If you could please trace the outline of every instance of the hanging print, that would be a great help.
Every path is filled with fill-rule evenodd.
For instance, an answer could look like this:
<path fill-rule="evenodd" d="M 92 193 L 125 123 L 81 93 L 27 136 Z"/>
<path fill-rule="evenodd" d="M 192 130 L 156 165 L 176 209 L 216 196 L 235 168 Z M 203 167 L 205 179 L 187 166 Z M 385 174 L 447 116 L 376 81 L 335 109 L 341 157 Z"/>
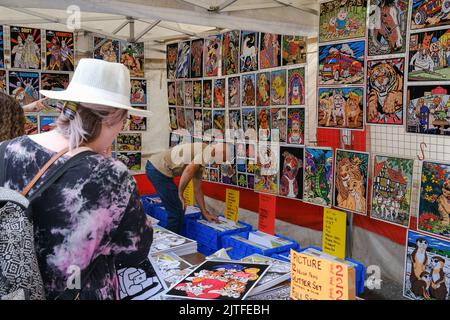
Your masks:
<path fill-rule="evenodd" d="M 364 37 L 366 28 L 366 22 L 367 0 L 348 1 L 334 0 L 329 2 L 320 3 L 320 14 L 319 37 L 319 43 Z"/>
<path fill-rule="evenodd" d="M 306 42 L 306 37 L 300 36 L 295 36 L 283 35 L 283 46 L 282 50 L 283 62 L 283 66 L 299 64 L 306 63 L 306 51 L 307 47 Z"/>
<path fill-rule="evenodd" d="M 213 99 L 213 95 L 212 80 L 205 80 L 207 79 L 203 80 L 203 108 L 211 108 L 212 106 Z"/>
<path fill-rule="evenodd" d="M 346 87 L 344 88 L 319 88 L 318 93 L 318 101 L 319 105 L 318 112 L 318 127 L 346 128 L 349 129 L 363 129 L 363 87 Z"/>
<path fill-rule="evenodd" d="M 121 63 L 125 65 L 129 69 L 130 73 L 130 77 L 144 77 L 144 71 L 145 69 L 144 64 L 145 60 L 144 53 L 144 42 L 139 43 L 135 43 L 121 42 Z"/>
<path fill-rule="evenodd" d="M 190 72 L 189 74 L 190 68 L 190 62 L 191 48 L 190 43 L 191 42 L 187 41 L 185 42 L 181 42 L 178 44 L 178 48 L 176 78 L 189 78 Z"/>
<path fill-rule="evenodd" d="M 403 125 L 403 102 L 404 58 L 395 58 L 393 59 L 369 60 L 367 66 L 368 71 L 367 80 L 367 123 L 374 124 L 390 124 Z"/>
<path fill-rule="evenodd" d="M 235 74 L 239 72 L 239 51 L 240 35 L 240 31 L 235 30 L 233 31 L 227 32 L 223 34 L 222 55 L 222 75 L 230 75 Z"/>
<path fill-rule="evenodd" d="M 197 138 L 201 138 L 203 130 L 202 109 L 194 109 L 194 137 Z"/>
<path fill-rule="evenodd" d="M 221 47 L 222 35 L 215 35 L 209 37 L 205 39 L 204 56 L 204 71 L 206 77 L 214 77 L 219 75 L 219 68 L 221 61 Z"/>
<path fill-rule="evenodd" d="M 319 48 L 319 85 L 360 84 L 364 84 L 364 67 L 365 45 L 365 40 L 340 44 L 336 44 L 321 46 Z"/>
<path fill-rule="evenodd" d="M 193 95 L 194 107 L 198 108 L 202 107 L 202 97 L 203 87 L 202 80 L 195 80 L 197 81 L 193 81 Z"/>
<path fill-rule="evenodd" d="M 304 105 L 305 103 L 305 67 L 300 67 L 298 68 L 288 70 L 288 105 Z"/>
<path fill-rule="evenodd" d="M 450 22 L 450 2 L 447 0 L 410 0 L 413 1 L 412 7 L 411 22 L 411 30 L 426 28 L 448 25 Z"/>
<path fill-rule="evenodd" d="M 241 81 L 239 76 L 235 76 L 237 77 L 229 77 L 228 80 L 228 104 L 229 108 L 239 108 L 240 106 L 240 99 L 241 99 L 240 95 L 241 91 L 240 82 Z"/>
<path fill-rule="evenodd" d="M 169 118 L 171 130 L 176 130 L 178 129 L 177 120 L 177 112 L 176 107 L 169 107 Z"/>
<path fill-rule="evenodd" d="M 257 158 L 257 163 L 255 169 L 255 191 L 258 192 L 267 193 L 276 195 L 278 192 L 279 154 L 279 150 L 278 145 L 272 145 L 269 143 L 260 143 L 258 147 Z"/>
<path fill-rule="evenodd" d="M 39 116 L 40 122 L 39 120 L 40 133 L 48 132 L 56 128 L 56 123 L 57 117 L 53 116 Z"/>
<path fill-rule="evenodd" d="M 335 175 L 334 202 L 335 206 L 341 209 L 354 212 L 360 214 L 366 215 L 367 209 L 367 196 L 368 172 L 369 154 L 367 153 L 338 149 L 336 150 Z"/>
<path fill-rule="evenodd" d="M 287 142 L 287 113 L 286 108 L 282 107 L 283 108 L 270 108 L 270 116 L 271 140 L 273 142 Z"/>
<path fill-rule="evenodd" d="M 212 120 L 213 122 L 212 115 L 212 110 L 208 109 L 204 109 L 203 112 L 203 131 L 205 135 L 208 134 L 210 134 L 213 127 L 212 126 Z"/>
<path fill-rule="evenodd" d="M 193 99 L 193 82 L 191 81 L 185 81 L 184 84 L 184 91 L 185 89 L 184 98 L 184 102 L 186 107 L 192 107 L 194 106 Z"/>
<path fill-rule="evenodd" d="M 242 106 L 255 106 L 256 101 L 255 92 L 255 74 L 248 74 L 246 75 L 242 75 Z"/>
<path fill-rule="evenodd" d="M 28 115 L 26 115 L 25 118 L 26 122 L 25 123 L 25 134 L 28 135 L 38 134 L 38 116 Z"/>
<path fill-rule="evenodd" d="M 304 152 L 304 148 L 281 146 L 280 149 L 280 168 L 279 191 L 279 195 L 285 197 L 297 199 L 302 199 L 303 193 L 303 169 L 304 161 L 303 163 Z"/>
<path fill-rule="evenodd" d="M 434 30 L 411 34 L 410 36 L 409 53 L 409 66 L 408 81 L 447 81 L 450 77 L 450 29 L 446 29 L 444 30 Z"/>
<path fill-rule="evenodd" d="M 325 207 L 331 207 L 332 203 L 333 173 L 333 150 L 330 148 L 321 148 L 307 147 L 305 149 L 305 153 L 303 195 L 303 201 Z"/>
<path fill-rule="evenodd" d="M 258 38 L 259 33 L 255 32 L 242 31 L 241 36 L 240 62 L 240 72 L 242 73 L 256 71 L 258 70 L 258 50 L 259 36 Z"/>
<path fill-rule="evenodd" d="M 75 59 L 74 54 L 74 38 L 73 33 L 69 32 L 64 32 L 46 30 L 46 70 L 65 71 L 74 71 L 74 63 Z"/>
<path fill-rule="evenodd" d="M 147 119 L 146 117 L 142 117 L 131 115 L 129 117 L 129 126 L 128 130 L 131 131 L 147 131 Z M 146 108 L 145 106 L 133 106 L 138 109 L 142 109 L 142 110 Z"/>
<path fill-rule="evenodd" d="M 141 151 L 142 149 L 142 134 L 138 133 L 121 133 L 117 136 L 116 141 L 117 151 Z"/>
<path fill-rule="evenodd" d="M 256 141 L 257 139 L 256 122 L 256 117 L 255 108 L 246 108 L 242 109 L 242 125 L 245 135 L 246 139 L 248 139 L 252 141 Z"/>
<path fill-rule="evenodd" d="M 147 104 L 147 81 L 145 80 L 133 79 L 131 81 L 131 98 L 130 100 L 131 104 Z"/>
<path fill-rule="evenodd" d="M 216 138 L 223 139 L 225 135 L 225 110 L 213 110 L 213 125 L 214 133 Z"/>
<path fill-rule="evenodd" d="M 116 63 L 120 61 L 120 44 L 118 40 L 116 40 L 100 37 L 94 36 L 94 46 L 93 55 L 95 59 L 103 60 L 109 62 L 114 62 Z"/>
<path fill-rule="evenodd" d="M 177 119 L 178 129 L 186 129 L 185 114 L 185 109 L 182 107 L 177 107 Z"/>
<path fill-rule="evenodd" d="M 305 108 L 288 108 L 288 115 L 287 138 L 287 143 L 292 144 L 305 145 Z"/>
<path fill-rule="evenodd" d="M 42 72 L 40 82 L 42 90 L 59 91 L 67 89 L 69 82 L 69 74 L 65 73 L 46 73 Z M 56 109 L 58 100 L 49 99 L 44 103 L 50 107 L 40 111 L 42 112 L 58 112 Z"/>
<path fill-rule="evenodd" d="M 221 164 L 220 167 L 221 182 L 224 184 L 233 185 L 237 185 L 237 177 L 236 166 L 232 164 Z"/>
<path fill-rule="evenodd" d="M 258 132 L 258 137 L 259 141 L 269 141 L 271 137 L 270 132 L 271 134 L 270 121 L 270 109 L 268 108 L 257 108 Z"/>
<path fill-rule="evenodd" d="M 229 110 L 228 113 L 228 120 L 229 124 L 228 127 L 230 130 L 234 130 L 234 136 L 238 137 L 240 136 L 239 133 L 242 129 L 241 122 L 241 110 L 239 109 L 235 109 L 237 110 Z"/>
<path fill-rule="evenodd" d="M 128 170 L 135 171 L 140 171 L 141 169 L 141 164 L 142 154 L 140 153 L 119 152 L 118 152 L 117 155 L 117 160 L 121 161 L 123 163 L 127 166 Z"/>
<path fill-rule="evenodd" d="M 11 59 L 11 68 L 34 69 L 41 69 L 41 30 L 39 29 L 24 27 L 10 26 L 10 37 Z"/>
<path fill-rule="evenodd" d="M 411 159 L 398 158 L 376 155 L 374 159 L 372 188 L 371 199 L 371 217 L 380 220 L 406 227 L 409 227 L 410 215 L 410 207 L 414 161 Z"/>
<path fill-rule="evenodd" d="M 173 106 L 176 105 L 177 101 L 177 97 L 176 86 L 175 82 L 168 82 L 167 87 L 168 85 L 168 104 Z"/>
<path fill-rule="evenodd" d="M 281 35 L 274 34 L 270 33 L 261 33 L 260 48 L 260 69 L 274 68 L 281 66 Z"/>
<path fill-rule="evenodd" d="M 262 72 L 264 73 L 260 73 L 256 74 L 256 81 L 257 85 L 256 96 L 256 105 L 259 106 L 269 106 L 271 101 L 270 98 L 270 82 L 271 76 L 270 72 Z"/>
<path fill-rule="evenodd" d="M 191 61 L 190 66 L 191 70 L 190 77 L 193 78 L 201 78 L 203 75 L 203 52 L 204 40 L 202 39 L 196 39 L 198 40 L 193 40 L 191 44 Z"/>
<path fill-rule="evenodd" d="M 418 230 L 449 238 L 450 240 L 450 165 L 441 163 L 424 161 L 422 166 L 421 179 L 418 221 Z"/>
<path fill-rule="evenodd" d="M 8 80 L 9 78 L 9 95 L 13 96 L 19 103 L 22 107 L 31 103 L 35 101 L 39 100 L 39 73 L 35 72 L 21 72 L 9 71 Z"/>
<path fill-rule="evenodd" d="M 450 300 L 449 291 L 450 293 L 450 242 L 410 230 L 408 229 L 405 256 L 403 295 L 407 298 L 414 300 Z"/>
<path fill-rule="evenodd" d="M 175 80 L 176 78 L 177 59 L 178 51 L 178 43 L 175 43 L 167 45 L 166 50 L 166 57 L 167 75 L 167 79 L 170 80 Z"/>
<path fill-rule="evenodd" d="M 286 70 L 278 70 L 276 71 L 272 71 L 271 74 L 271 97 L 272 105 L 286 105 Z"/>
<path fill-rule="evenodd" d="M 6 70 L 0 70 L 0 92 L 3 93 L 7 94 L 8 90 L 7 85 L 6 74 Z"/>
<path fill-rule="evenodd" d="M 5 68 L 4 47 L 4 35 L 3 26 L 0 25 L 0 68 Z"/>
<path fill-rule="evenodd" d="M 226 82 L 224 78 L 220 79 L 214 79 L 214 108 L 225 108 L 225 84 Z"/>
<path fill-rule="evenodd" d="M 176 81 L 176 105 L 179 106 L 184 106 L 184 93 L 185 95 L 184 86 L 184 81 L 180 80 Z"/>
<path fill-rule="evenodd" d="M 407 132 L 440 135 L 450 135 L 450 93 L 450 85 L 433 85 L 431 86 L 409 86 L 407 90 L 407 96 L 409 100 L 407 103 Z"/>

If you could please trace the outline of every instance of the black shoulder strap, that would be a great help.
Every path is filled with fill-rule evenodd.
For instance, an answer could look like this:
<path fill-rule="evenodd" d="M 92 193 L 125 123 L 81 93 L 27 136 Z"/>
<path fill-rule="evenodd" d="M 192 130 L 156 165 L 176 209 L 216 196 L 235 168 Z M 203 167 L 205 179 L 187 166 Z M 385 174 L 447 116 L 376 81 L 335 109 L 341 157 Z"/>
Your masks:
<path fill-rule="evenodd" d="M 5 184 L 6 170 L 6 149 L 10 141 L 3 141 L 0 145 L 0 187 L 1 187 Z"/>

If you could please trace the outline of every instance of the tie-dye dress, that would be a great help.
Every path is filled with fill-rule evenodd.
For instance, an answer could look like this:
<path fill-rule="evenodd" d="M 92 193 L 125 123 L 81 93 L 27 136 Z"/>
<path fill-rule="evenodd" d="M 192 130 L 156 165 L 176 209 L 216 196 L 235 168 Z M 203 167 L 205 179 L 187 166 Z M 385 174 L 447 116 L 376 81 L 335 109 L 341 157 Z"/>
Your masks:
<path fill-rule="evenodd" d="M 76 269 L 85 270 L 98 256 L 103 256 L 96 265 L 80 295 L 80 299 L 118 299 L 118 284 L 116 268 L 137 265 L 147 258 L 153 236 L 150 220 L 146 218 L 133 178 L 129 174 L 126 166 L 121 163 L 99 155 L 89 155 L 81 164 L 67 172 L 39 198 L 32 205 L 37 255 L 45 287 L 47 299 L 53 299 L 63 292 Z M 24 135 L 10 142 L 6 151 L 6 187 L 18 191 L 22 190 L 54 154 Z M 62 157 L 52 166 L 28 195 L 32 196 L 47 175 L 67 161 L 68 157 Z"/>

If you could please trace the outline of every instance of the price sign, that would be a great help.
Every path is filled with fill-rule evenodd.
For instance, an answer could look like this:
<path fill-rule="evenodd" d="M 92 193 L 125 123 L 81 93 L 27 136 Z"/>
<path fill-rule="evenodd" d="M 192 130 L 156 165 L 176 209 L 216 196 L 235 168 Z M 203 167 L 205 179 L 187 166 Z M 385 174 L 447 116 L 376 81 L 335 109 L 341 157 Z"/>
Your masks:
<path fill-rule="evenodd" d="M 231 220 L 237 223 L 238 219 L 239 201 L 240 193 L 238 190 L 229 189 L 227 188 L 226 190 L 225 217 L 230 220 Z"/>
<path fill-rule="evenodd" d="M 330 254 L 341 259 L 345 259 L 346 239 L 346 220 L 347 216 L 345 212 L 340 211 L 328 208 L 324 208 L 323 230 L 322 249 L 323 252 Z"/>
<path fill-rule="evenodd" d="M 186 202 L 186 205 L 190 206 L 194 206 L 194 191 L 193 180 L 191 180 L 186 187 L 183 193 L 183 196 Z"/>
<path fill-rule="evenodd" d="M 276 197 L 272 195 L 264 194 L 260 193 L 259 196 L 259 211 L 258 230 L 262 231 L 269 234 L 274 235 L 275 231 L 275 225 L 276 203 Z"/>

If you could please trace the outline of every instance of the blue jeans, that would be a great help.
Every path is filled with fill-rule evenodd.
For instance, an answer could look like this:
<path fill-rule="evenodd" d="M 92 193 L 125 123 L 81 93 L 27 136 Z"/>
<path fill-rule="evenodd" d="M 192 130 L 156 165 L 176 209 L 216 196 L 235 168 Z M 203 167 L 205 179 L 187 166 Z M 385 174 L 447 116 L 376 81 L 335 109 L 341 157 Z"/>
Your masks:
<path fill-rule="evenodd" d="M 150 161 L 147 161 L 146 168 L 146 174 L 149 179 L 156 190 L 161 199 L 162 203 L 165 208 L 167 212 L 168 218 L 168 222 L 166 229 L 174 232 L 180 235 L 184 220 L 184 212 L 181 201 L 178 196 L 178 188 L 171 178 L 163 174 L 159 171 L 152 165 Z"/>

